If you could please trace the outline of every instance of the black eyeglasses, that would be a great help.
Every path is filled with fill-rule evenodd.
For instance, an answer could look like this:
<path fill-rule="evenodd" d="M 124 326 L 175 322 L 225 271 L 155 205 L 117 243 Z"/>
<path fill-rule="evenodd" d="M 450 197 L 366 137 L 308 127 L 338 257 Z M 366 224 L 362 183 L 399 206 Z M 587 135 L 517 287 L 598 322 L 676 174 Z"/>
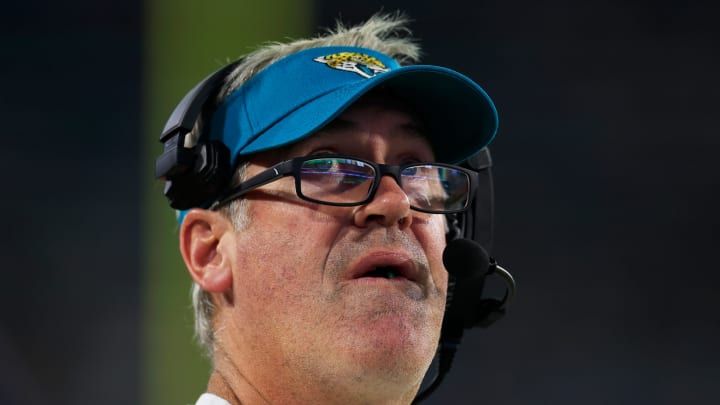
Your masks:
<path fill-rule="evenodd" d="M 477 173 L 458 166 L 438 163 L 412 163 L 400 165 L 389 165 L 376 163 L 352 157 L 338 156 L 307 156 L 292 159 L 279 163 L 243 182 L 220 197 L 214 207 L 219 207 L 261 186 L 286 176 L 294 176 L 296 193 L 302 199 L 321 204 L 336 206 L 354 206 L 364 204 L 372 200 L 383 176 L 388 175 L 392 176 L 409 198 L 411 208 L 421 212 L 445 214 L 461 212 L 467 208 L 473 195 L 477 182 Z"/>

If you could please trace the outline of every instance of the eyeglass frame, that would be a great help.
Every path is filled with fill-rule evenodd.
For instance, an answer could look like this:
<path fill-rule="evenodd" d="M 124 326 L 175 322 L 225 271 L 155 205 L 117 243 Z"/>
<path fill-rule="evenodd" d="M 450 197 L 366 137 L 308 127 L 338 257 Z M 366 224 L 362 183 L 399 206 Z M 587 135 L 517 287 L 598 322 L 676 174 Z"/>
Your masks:
<path fill-rule="evenodd" d="M 410 205 L 410 208 L 416 211 L 434 214 L 451 214 L 464 212 L 469 208 L 475 196 L 479 181 L 477 172 L 457 165 L 435 162 L 414 162 L 397 165 L 381 164 L 352 156 L 340 155 L 310 155 L 288 159 L 276 164 L 233 187 L 221 194 L 211 206 L 210 209 L 217 209 L 238 198 L 264 185 L 288 176 L 293 176 L 295 185 L 295 193 L 300 199 L 319 204 L 333 206 L 357 206 L 365 204 L 373 200 L 383 176 L 389 175 L 394 179 L 402 191 L 401 172 L 409 167 L 429 165 L 460 171 L 468 176 L 469 184 L 468 195 L 465 206 L 459 209 L 451 210 L 430 210 Z M 364 200 L 350 203 L 338 202 L 331 202 L 314 199 L 305 195 L 301 191 L 301 181 L 300 170 L 305 161 L 324 158 L 354 160 L 369 165 L 374 169 L 375 175 L 373 182 Z"/>

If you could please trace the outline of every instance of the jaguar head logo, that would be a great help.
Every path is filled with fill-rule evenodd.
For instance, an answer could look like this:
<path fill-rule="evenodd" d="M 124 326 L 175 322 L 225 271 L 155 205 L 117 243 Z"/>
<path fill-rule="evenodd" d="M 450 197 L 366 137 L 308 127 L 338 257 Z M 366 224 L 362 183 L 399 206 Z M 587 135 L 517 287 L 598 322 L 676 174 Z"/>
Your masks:
<path fill-rule="evenodd" d="M 332 69 L 341 70 L 355 73 L 366 78 L 370 78 L 380 73 L 387 72 L 389 69 L 378 59 L 365 54 L 353 52 L 342 52 L 314 58 L 314 61 L 325 64 Z"/>

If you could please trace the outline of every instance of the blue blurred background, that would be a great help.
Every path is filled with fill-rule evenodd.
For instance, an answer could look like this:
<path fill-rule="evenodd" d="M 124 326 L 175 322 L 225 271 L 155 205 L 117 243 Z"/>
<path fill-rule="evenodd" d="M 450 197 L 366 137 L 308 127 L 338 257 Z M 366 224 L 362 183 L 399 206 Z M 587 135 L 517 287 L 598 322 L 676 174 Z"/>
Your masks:
<path fill-rule="evenodd" d="M 357 24 L 378 10 L 406 10 L 425 49 L 423 62 L 448 66 L 469 74 L 493 96 L 501 116 L 500 132 L 493 146 L 497 201 L 495 254 L 519 281 L 519 295 L 508 316 L 491 329 L 469 332 L 446 382 L 428 404 L 719 404 L 720 276 L 716 258 L 720 241 L 719 94 L 720 51 L 719 5 L 709 1 L 458 1 L 390 1 L 268 0 L 263 2 L 160 0 L 121 0 L 60 2 L 30 0 L 3 5 L 0 15 L 0 115 L 4 128 L 0 149 L 2 181 L 2 292 L 0 296 L 0 404 L 190 404 L 204 388 L 210 370 L 192 340 L 188 277 L 177 255 L 175 223 L 153 178 L 153 158 L 160 149 L 157 137 L 167 116 L 182 95 L 205 75 L 264 41 L 307 36 L 338 19 Z"/>

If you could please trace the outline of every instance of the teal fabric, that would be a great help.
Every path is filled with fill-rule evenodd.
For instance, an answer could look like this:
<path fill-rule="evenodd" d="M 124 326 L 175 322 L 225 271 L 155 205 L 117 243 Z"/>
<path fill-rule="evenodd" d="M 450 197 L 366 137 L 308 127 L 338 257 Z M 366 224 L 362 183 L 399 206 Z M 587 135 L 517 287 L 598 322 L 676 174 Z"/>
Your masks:
<path fill-rule="evenodd" d="M 290 144 L 310 135 L 331 121 L 363 95 L 381 85 L 406 101 L 416 110 L 429 130 L 427 135 L 439 162 L 454 163 L 461 161 L 485 147 L 493 138 L 497 130 L 498 116 L 492 100 L 480 86 L 464 75 L 444 67 L 425 65 L 400 66 L 398 62 L 386 55 L 369 49 L 354 47 L 320 47 L 304 50 L 290 55 L 270 65 L 234 92 L 218 107 L 211 120 L 210 139 L 223 141 L 229 147 L 235 164 L 237 157 Z"/>

